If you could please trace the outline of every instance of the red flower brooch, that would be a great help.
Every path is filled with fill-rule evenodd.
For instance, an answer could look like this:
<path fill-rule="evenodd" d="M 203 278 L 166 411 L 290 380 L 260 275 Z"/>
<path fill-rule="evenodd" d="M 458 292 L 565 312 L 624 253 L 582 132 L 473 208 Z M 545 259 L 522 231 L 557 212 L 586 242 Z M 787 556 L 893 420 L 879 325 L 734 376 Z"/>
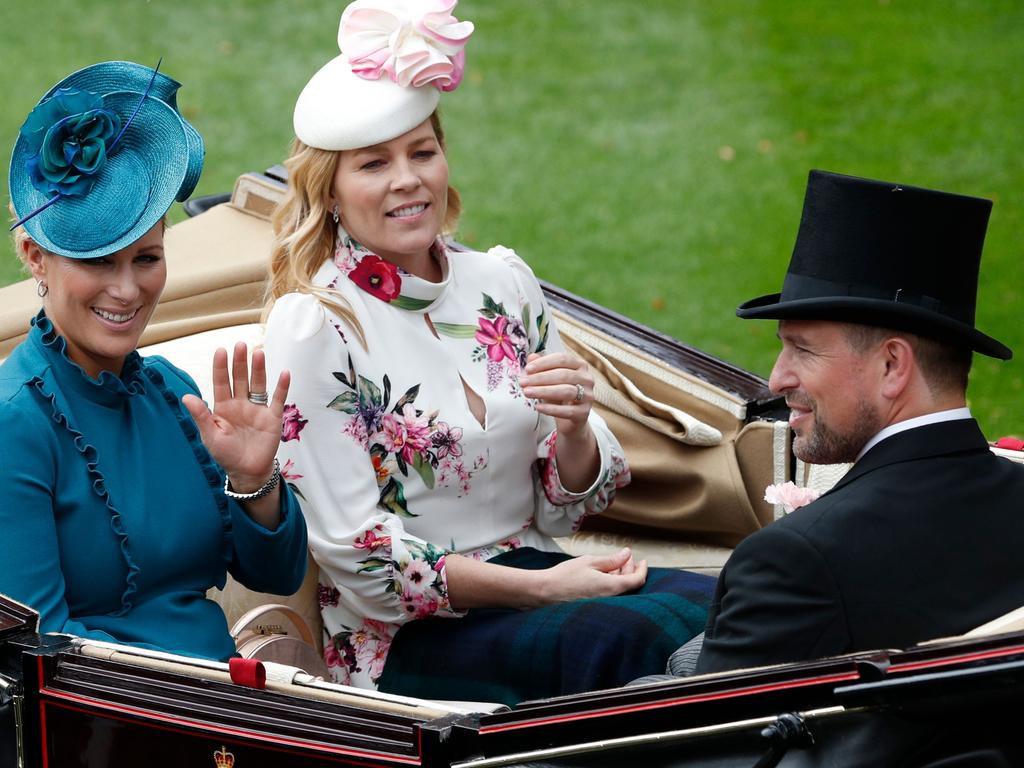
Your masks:
<path fill-rule="evenodd" d="M 378 256 L 370 254 L 363 257 L 348 276 L 353 282 L 364 290 L 383 301 L 389 302 L 399 297 L 401 286 L 401 279 L 396 267 Z"/>

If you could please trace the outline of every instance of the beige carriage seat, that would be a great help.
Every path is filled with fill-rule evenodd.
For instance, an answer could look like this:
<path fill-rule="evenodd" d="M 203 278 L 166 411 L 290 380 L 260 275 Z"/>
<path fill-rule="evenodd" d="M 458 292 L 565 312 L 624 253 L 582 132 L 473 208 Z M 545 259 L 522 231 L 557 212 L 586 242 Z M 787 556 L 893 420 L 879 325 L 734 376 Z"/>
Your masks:
<path fill-rule="evenodd" d="M 952 640 L 974 638 L 980 638 L 1024 631 L 1024 605 L 970 630 L 958 636 L 938 638 L 927 641 L 922 645 L 929 645 L 945 643 Z"/>
<path fill-rule="evenodd" d="M 767 484 L 789 480 L 789 430 L 785 422 L 746 421 L 746 404 L 742 399 L 556 310 L 555 314 L 564 343 L 588 362 L 595 379 L 596 408 L 622 443 L 634 479 L 618 492 L 614 503 L 602 516 L 588 519 L 579 532 L 558 542 L 570 554 L 603 554 L 628 545 L 651 565 L 683 568 L 716 575 L 738 541 L 774 519 L 778 512 L 762 498 Z"/>
<path fill-rule="evenodd" d="M 1020 607 L 969 631 L 962 636 L 966 638 L 982 637 L 1007 633 L 1024 631 L 1024 607 Z"/>

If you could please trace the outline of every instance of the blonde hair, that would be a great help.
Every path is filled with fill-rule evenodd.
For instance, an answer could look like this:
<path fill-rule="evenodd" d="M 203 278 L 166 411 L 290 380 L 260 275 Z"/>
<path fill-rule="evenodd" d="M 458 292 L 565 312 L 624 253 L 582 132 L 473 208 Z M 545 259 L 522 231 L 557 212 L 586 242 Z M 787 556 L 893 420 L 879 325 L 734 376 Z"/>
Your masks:
<path fill-rule="evenodd" d="M 350 325 L 362 345 L 366 348 L 365 334 L 352 309 L 340 293 L 329 288 L 314 285 L 312 279 L 323 263 L 334 254 L 336 227 L 327 203 L 331 196 L 339 152 L 311 147 L 296 138 L 293 142 L 290 155 L 285 164 L 288 171 L 288 186 L 284 198 L 275 210 L 272 219 L 274 233 L 263 317 L 267 317 L 274 301 L 289 292 L 309 293 Z M 447 192 L 447 207 L 441 234 L 453 234 L 461 211 L 461 200 L 457 191 L 449 185 Z M 429 118 L 442 150 L 446 149 L 443 131 L 437 111 Z"/>

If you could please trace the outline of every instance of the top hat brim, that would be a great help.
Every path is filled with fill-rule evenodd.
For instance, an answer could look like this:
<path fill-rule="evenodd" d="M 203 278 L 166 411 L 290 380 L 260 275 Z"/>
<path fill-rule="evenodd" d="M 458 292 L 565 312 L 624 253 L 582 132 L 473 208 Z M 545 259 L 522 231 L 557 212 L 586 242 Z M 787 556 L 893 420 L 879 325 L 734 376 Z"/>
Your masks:
<path fill-rule="evenodd" d="M 900 330 L 966 347 L 987 356 L 1003 360 L 1012 359 L 1012 352 L 1007 346 L 967 324 L 945 315 L 911 304 L 879 299 L 848 296 L 823 297 L 781 300 L 781 293 L 774 293 L 750 300 L 740 305 L 735 312 L 742 319 L 786 319 L 819 320 L 854 323 Z"/>

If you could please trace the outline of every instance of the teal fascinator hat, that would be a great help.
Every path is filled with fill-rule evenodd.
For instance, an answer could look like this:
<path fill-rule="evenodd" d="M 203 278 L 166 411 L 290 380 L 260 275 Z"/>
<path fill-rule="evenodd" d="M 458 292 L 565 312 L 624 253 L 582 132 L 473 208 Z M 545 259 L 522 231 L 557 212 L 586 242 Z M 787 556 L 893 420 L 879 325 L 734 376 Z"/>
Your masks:
<path fill-rule="evenodd" d="M 10 197 L 18 219 L 11 229 L 21 225 L 41 248 L 69 258 L 95 258 L 118 251 L 140 238 L 160 220 L 174 202 L 186 200 L 197 184 L 205 155 L 202 137 L 180 113 L 175 100 L 180 83 L 154 69 L 131 62 L 113 61 L 93 65 L 73 73 L 50 89 L 26 118 L 13 151 L 9 176 Z"/>

